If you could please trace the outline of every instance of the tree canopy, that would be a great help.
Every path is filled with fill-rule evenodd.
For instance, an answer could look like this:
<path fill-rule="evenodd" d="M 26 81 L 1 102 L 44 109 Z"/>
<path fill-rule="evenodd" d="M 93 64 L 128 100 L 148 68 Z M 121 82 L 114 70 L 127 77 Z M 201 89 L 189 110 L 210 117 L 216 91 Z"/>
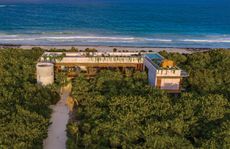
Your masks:
<path fill-rule="evenodd" d="M 228 98 L 230 98 L 230 51 L 228 50 L 220 49 L 216 49 L 218 50 L 213 50 L 205 52 L 200 52 L 184 55 L 186 54 L 172 53 L 168 53 L 164 51 L 159 54 L 161 54 L 165 57 L 173 60 L 182 68 L 186 70 L 189 74 L 190 75 L 186 81 L 186 88 L 190 91 L 194 91 L 199 93 L 200 94 L 206 94 L 210 93 L 221 94 L 225 95 Z"/>
<path fill-rule="evenodd" d="M 187 91 L 177 96 L 171 95 L 163 91 L 151 87 L 146 83 L 147 75 L 143 72 L 137 72 L 129 74 L 123 74 L 117 71 L 102 71 L 94 78 L 88 79 L 82 76 L 74 79 L 72 96 L 74 97 L 78 104 L 74 113 L 74 116 L 68 125 L 68 132 L 69 138 L 67 142 L 67 147 L 71 149 L 78 148 L 226 148 L 230 148 L 230 139 L 229 90 L 226 78 L 221 78 L 228 75 L 224 73 L 230 73 L 228 64 L 229 60 L 229 51 L 217 50 L 203 53 L 196 53 L 189 55 L 184 55 L 172 53 L 164 53 L 164 56 L 177 61 L 179 65 L 188 71 L 190 75 L 186 83 Z M 201 70 L 212 71 L 217 75 L 207 78 L 207 82 L 200 81 L 202 77 L 205 77 L 205 73 L 201 74 L 196 73 Z M 210 86 L 204 87 L 205 85 L 216 85 L 218 79 L 217 87 Z M 209 80 L 210 84 L 206 84 Z"/>
<path fill-rule="evenodd" d="M 230 85 L 230 51 L 224 50 L 215 50 L 211 51 L 189 54 L 185 54 L 161 52 L 164 57 L 176 61 L 179 66 L 187 71 L 190 76 L 185 81 L 184 85 L 186 91 L 177 96 L 171 95 L 161 90 L 155 89 L 149 86 L 147 82 L 147 76 L 145 72 L 137 72 L 127 71 L 124 73 L 117 71 L 101 71 L 95 78 L 87 78 L 83 76 L 79 76 L 72 81 L 73 88 L 72 95 L 77 104 L 67 128 L 68 135 L 67 148 L 82 148 L 191 148 L 230 148 L 230 113 L 229 109 Z M 32 50 L 12 49 L 4 49 L 0 51 L 0 133 L 0 148 L 42 148 L 42 140 L 47 137 L 47 131 L 51 112 L 50 105 L 57 102 L 59 98 L 58 92 L 58 88 L 68 82 L 64 73 L 56 74 L 56 84 L 44 87 L 36 84 L 35 73 L 35 65 L 37 60 L 44 50 L 37 48 Z"/>
<path fill-rule="evenodd" d="M 43 139 L 47 137 L 47 131 L 49 124 L 49 120 L 51 112 L 49 105 L 56 102 L 59 98 L 59 95 L 55 86 L 44 87 L 37 85 L 35 77 L 35 65 L 37 60 L 44 51 L 38 48 L 32 50 L 12 49 L 4 49 L 0 51 L 0 118 L 0 148 L 42 148 L 42 143 Z"/>

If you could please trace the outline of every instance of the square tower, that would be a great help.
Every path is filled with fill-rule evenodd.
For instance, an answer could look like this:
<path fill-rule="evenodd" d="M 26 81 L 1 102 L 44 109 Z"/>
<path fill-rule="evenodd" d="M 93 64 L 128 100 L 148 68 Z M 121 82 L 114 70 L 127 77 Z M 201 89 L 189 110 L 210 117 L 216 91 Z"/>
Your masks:
<path fill-rule="evenodd" d="M 175 65 L 175 62 L 166 59 L 159 54 L 157 53 L 151 53 L 144 55 L 144 67 L 146 71 L 147 69 L 148 75 L 148 81 L 150 85 L 160 89 L 168 91 L 170 93 L 180 93 L 182 88 L 181 89 L 182 82 L 182 78 L 188 76 L 186 72 L 185 72 Z"/>

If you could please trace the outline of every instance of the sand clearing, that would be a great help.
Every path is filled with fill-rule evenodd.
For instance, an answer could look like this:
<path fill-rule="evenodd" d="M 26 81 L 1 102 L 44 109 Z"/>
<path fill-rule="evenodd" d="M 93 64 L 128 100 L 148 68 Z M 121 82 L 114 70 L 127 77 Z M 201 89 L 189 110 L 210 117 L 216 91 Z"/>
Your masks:
<path fill-rule="evenodd" d="M 61 97 L 61 99 L 56 105 L 52 106 L 53 112 L 51 116 L 51 120 L 52 124 L 49 127 L 48 132 L 48 136 L 43 142 L 43 148 L 46 149 L 65 149 L 66 147 L 66 142 L 67 138 L 66 133 L 66 126 L 68 122 L 69 118 L 69 110 L 65 103 L 66 103 L 66 99 L 67 99 L 70 93 L 70 87 L 68 86 L 63 89 L 63 93 Z"/>
<path fill-rule="evenodd" d="M 165 50 L 169 52 L 187 53 L 191 53 L 193 51 L 194 53 L 194 50 L 195 49 L 181 48 L 161 48 L 145 47 L 133 47 L 117 46 L 96 46 L 98 45 L 92 46 L 79 46 L 81 45 L 75 46 L 46 46 L 40 45 L 36 46 L 28 45 L 23 45 L 19 47 L 25 49 L 31 49 L 33 47 L 40 47 L 44 49 L 49 49 L 53 48 L 60 49 L 71 49 L 69 48 L 74 47 L 80 50 L 85 50 L 87 48 L 94 48 L 98 50 L 99 51 L 113 51 L 114 47 L 115 48 L 120 51 L 126 50 L 131 51 L 139 51 L 143 50 L 147 51 L 151 50 L 152 51 L 157 52 Z M 203 49 L 197 49 L 196 51 L 200 51 Z"/>

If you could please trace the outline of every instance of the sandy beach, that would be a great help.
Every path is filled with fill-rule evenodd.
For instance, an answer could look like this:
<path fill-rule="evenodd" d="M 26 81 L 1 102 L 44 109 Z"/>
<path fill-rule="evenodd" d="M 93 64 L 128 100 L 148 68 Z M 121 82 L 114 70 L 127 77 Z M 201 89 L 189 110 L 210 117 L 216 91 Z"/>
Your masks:
<path fill-rule="evenodd" d="M 16 48 L 14 47 L 25 49 L 30 49 L 34 47 L 39 47 L 47 50 L 55 48 L 58 49 L 67 49 L 67 50 L 72 48 L 73 47 L 77 48 L 79 50 L 84 50 L 87 48 L 94 48 L 98 50 L 99 51 L 113 51 L 114 47 L 115 49 L 116 47 L 117 51 L 146 51 L 159 52 L 164 50 L 168 52 L 188 53 L 198 52 L 211 50 L 213 49 L 207 48 L 172 48 L 168 47 L 164 48 L 158 47 L 138 47 L 114 46 L 107 46 L 89 45 L 78 45 L 70 46 L 62 45 L 64 46 L 58 45 L 0 45 L 0 48 L 11 47 Z"/>
<path fill-rule="evenodd" d="M 125 46 L 113 46 L 95 45 L 23 45 L 5 44 L 0 44 L 0 49 L 7 48 L 16 48 L 27 49 L 31 49 L 35 47 L 39 47 L 46 50 L 54 49 L 64 49 L 68 50 L 72 48 L 73 47 L 83 51 L 87 48 L 91 48 L 90 49 L 94 48 L 98 51 L 100 51 L 107 52 L 105 51 L 111 52 L 115 47 L 117 50 L 118 51 L 138 51 L 155 52 L 159 52 L 164 50 L 168 52 L 187 53 L 187 54 L 197 52 L 202 52 L 212 50 L 217 48 L 187 48 L 163 47 L 143 47 Z M 229 50 L 230 50 L 230 48 L 224 48 Z"/>

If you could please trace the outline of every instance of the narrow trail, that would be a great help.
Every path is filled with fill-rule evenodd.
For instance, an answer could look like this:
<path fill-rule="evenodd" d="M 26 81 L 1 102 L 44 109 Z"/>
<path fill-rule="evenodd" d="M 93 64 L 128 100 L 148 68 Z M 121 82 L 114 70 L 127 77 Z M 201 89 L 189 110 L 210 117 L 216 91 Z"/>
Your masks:
<path fill-rule="evenodd" d="M 66 105 L 66 101 L 70 93 L 71 89 L 70 85 L 67 85 L 69 86 L 63 88 L 62 93 L 61 99 L 57 104 L 52 106 L 53 112 L 51 116 L 51 120 L 49 120 L 53 123 L 49 126 L 48 132 L 48 136 L 43 142 L 43 148 L 46 149 L 65 149 L 66 147 L 67 134 L 66 133 L 66 126 L 68 122 L 69 118 L 69 110 L 67 106 Z"/>

